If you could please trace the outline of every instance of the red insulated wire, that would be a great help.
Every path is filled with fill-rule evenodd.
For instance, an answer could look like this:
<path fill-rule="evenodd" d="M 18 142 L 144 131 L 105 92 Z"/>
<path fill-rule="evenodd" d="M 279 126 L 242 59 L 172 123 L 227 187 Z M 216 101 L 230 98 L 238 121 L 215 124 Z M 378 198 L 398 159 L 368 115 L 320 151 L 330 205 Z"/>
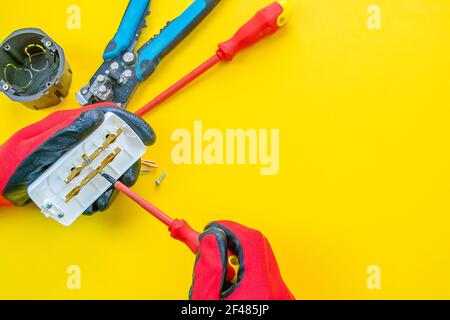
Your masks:
<path fill-rule="evenodd" d="M 134 113 L 141 117 L 183 88 L 221 61 L 219 57 L 216 54 L 210 58 L 170 87 L 163 92 L 146 105 Z"/>

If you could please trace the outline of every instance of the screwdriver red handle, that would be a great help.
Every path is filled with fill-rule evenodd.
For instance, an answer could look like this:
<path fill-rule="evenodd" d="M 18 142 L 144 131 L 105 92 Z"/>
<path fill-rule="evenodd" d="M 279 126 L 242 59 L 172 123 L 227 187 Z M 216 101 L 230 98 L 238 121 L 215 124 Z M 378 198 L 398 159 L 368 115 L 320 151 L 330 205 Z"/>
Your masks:
<path fill-rule="evenodd" d="M 199 250 L 199 240 L 200 234 L 191 227 L 189 225 L 186 221 L 182 220 L 175 219 L 169 227 L 169 231 L 170 231 L 172 238 L 180 241 L 187 245 L 191 251 L 195 254 L 197 254 Z"/>
<path fill-rule="evenodd" d="M 182 220 L 174 219 L 169 228 L 172 238 L 180 241 L 189 247 L 189 248 L 194 254 L 198 253 L 200 246 L 199 240 L 201 235 L 191 227 L 186 221 Z M 239 268 L 236 264 L 232 265 L 233 260 L 229 260 L 226 271 L 226 279 L 232 283 L 235 283 L 237 279 L 237 273 Z M 233 252 L 229 249 L 228 254 L 229 258 L 234 256 Z"/>
<path fill-rule="evenodd" d="M 283 17 L 284 9 L 282 4 L 278 2 L 274 2 L 258 12 L 253 18 L 240 28 L 236 34 L 229 40 L 220 44 L 217 54 L 221 60 L 231 61 L 238 52 L 254 44 L 260 40 L 276 32 L 286 22 L 286 18 Z"/>
<path fill-rule="evenodd" d="M 279 1 L 271 4 L 258 12 L 253 18 L 240 28 L 238 32 L 229 40 L 220 44 L 219 48 L 215 54 L 195 69 L 178 81 L 140 109 L 134 114 L 142 116 L 154 108 L 179 91 L 221 61 L 231 61 L 238 52 L 254 44 L 260 40 L 274 33 L 287 22 L 287 16 L 289 13 L 289 7 L 286 1 Z"/>

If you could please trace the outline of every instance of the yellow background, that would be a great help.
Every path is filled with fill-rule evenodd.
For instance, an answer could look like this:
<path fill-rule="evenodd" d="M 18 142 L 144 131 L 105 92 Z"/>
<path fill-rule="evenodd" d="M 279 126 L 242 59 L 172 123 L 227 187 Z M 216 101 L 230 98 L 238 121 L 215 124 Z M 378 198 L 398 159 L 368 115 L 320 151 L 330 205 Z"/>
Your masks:
<path fill-rule="evenodd" d="M 135 190 L 171 215 L 188 219 L 198 230 L 213 219 L 231 219 L 264 231 L 271 242 L 286 281 L 298 299 L 450 298 L 450 130 L 450 61 L 450 2 L 446 0 L 351 0 L 343 1 L 292 0 L 293 13 L 287 28 L 238 56 L 233 63 L 220 66 L 146 117 L 157 132 L 158 142 L 148 150 L 147 158 L 158 162 L 169 175 L 158 190 L 153 182 L 161 171 L 142 176 Z M 121 197 L 108 212 L 81 218 L 69 229 L 46 219 L 33 207 L 0 209 L 0 298 L 108 298 L 183 299 L 187 297 L 194 258 L 184 246 L 170 239 L 164 227 L 125 198 Z M 0 38 L 21 27 L 41 27 L 63 47 L 74 72 L 70 95 L 60 106 L 37 112 L 25 108 L 0 95 L 0 141 L 6 140 L 13 132 L 60 108 L 76 108 L 75 91 L 85 84 L 100 64 L 103 50 L 114 33 L 128 1 L 26 1 L 9 3 L 0 13 Z M 178 128 L 192 129 L 194 120 L 202 120 L 205 128 L 280 128 L 280 173 L 275 176 L 260 176 L 258 166 L 176 166 L 171 163 L 171 133 Z M 152 78 L 140 87 L 128 108 L 135 110 L 214 52 L 217 43 L 229 37 L 235 29 L 270 1 L 223 0 L 198 29 L 163 61 Z M 192 1 L 155 1 L 141 40 L 146 40 Z M 82 289 L 73 291 L 66 288 L 66 267 L 79 264 L 82 274 Z M 382 290 L 368 290 L 366 283 L 368 265 L 378 265 L 382 272 Z M 81 30 L 68 30 L 66 9 L 71 3 L 81 7 Z M 373 3 L 382 9 L 382 30 L 369 30 L 367 9 Z"/>

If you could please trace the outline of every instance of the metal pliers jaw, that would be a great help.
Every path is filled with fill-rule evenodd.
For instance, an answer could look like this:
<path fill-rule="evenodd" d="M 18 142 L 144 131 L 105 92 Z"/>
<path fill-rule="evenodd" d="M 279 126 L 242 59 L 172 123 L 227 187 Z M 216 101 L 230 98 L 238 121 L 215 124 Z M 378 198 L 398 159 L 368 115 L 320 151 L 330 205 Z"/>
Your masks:
<path fill-rule="evenodd" d="M 184 39 L 188 36 L 191 32 L 212 10 L 220 0 L 195 0 L 182 14 L 172 21 L 168 22 L 158 35 L 156 35 L 135 52 L 135 48 L 139 37 L 146 24 L 146 17 L 150 12 L 150 0 L 131 0 L 128 5 L 119 27 L 114 37 L 108 44 L 103 54 L 104 62 L 90 80 L 89 84 L 84 87 L 76 94 L 78 102 L 82 105 L 86 105 L 98 102 L 113 102 L 120 106 L 125 107 L 139 83 L 151 76 L 162 59 Z"/>

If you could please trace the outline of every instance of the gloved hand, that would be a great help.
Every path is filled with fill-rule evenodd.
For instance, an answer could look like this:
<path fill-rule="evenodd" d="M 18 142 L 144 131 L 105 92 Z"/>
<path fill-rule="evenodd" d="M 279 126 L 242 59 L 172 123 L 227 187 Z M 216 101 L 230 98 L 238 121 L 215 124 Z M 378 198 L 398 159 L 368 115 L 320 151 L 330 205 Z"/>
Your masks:
<path fill-rule="evenodd" d="M 194 278 L 190 293 L 190 298 L 196 300 L 291 300 L 295 299 L 283 281 L 275 257 L 268 241 L 259 231 L 253 230 L 234 222 L 223 221 L 221 222 L 214 222 L 208 225 L 205 232 L 200 237 L 200 247 L 194 269 Z M 228 248 L 238 256 L 240 267 L 236 284 L 230 286 L 226 284 L 225 276 L 227 268 L 228 259 L 227 254 Z"/>
<path fill-rule="evenodd" d="M 28 186 L 33 182 L 49 167 L 66 152 L 70 150 L 102 124 L 105 113 L 112 112 L 122 118 L 136 133 L 141 139 L 145 145 L 152 145 L 155 141 L 155 135 L 151 127 L 143 120 L 137 116 L 111 103 L 104 103 L 71 110 L 57 111 L 46 118 L 19 131 L 0 147 L 0 206 L 24 206 L 30 201 L 27 191 Z M 117 193 L 112 186 L 84 213 L 89 215 L 97 211 L 104 211 L 114 199 Z M 129 187 L 135 184 L 139 176 L 140 170 L 140 161 L 139 161 L 123 175 L 120 180 Z"/>

